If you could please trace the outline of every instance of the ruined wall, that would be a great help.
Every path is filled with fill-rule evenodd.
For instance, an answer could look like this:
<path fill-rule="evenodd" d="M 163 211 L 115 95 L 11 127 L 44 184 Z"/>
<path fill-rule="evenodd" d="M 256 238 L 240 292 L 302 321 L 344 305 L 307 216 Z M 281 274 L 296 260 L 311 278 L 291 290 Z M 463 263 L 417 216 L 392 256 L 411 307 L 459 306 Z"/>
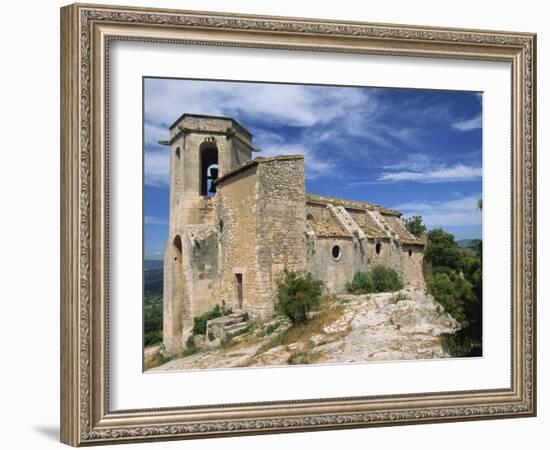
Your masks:
<path fill-rule="evenodd" d="M 184 268 L 186 277 L 187 295 L 189 299 L 189 308 L 185 308 L 183 318 L 184 328 L 192 326 L 193 318 L 201 315 L 219 303 L 218 286 L 218 274 L 219 270 L 218 263 L 218 229 L 213 225 L 188 225 L 185 230 L 186 241 L 184 245 Z"/>
<path fill-rule="evenodd" d="M 237 274 L 242 274 L 243 300 L 242 308 L 248 311 L 253 315 L 256 309 L 263 309 L 259 297 L 256 264 L 257 220 L 256 214 L 257 166 L 252 165 L 248 169 L 222 182 L 218 186 L 216 207 L 220 240 L 219 258 L 221 263 L 219 301 L 234 309 L 238 309 L 238 281 Z"/>
<path fill-rule="evenodd" d="M 355 238 L 333 237 L 317 237 L 309 236 L 307 243 L 307 271 L 311 272 L 314 277 L 323 281 L 329 293 L 341 293 L 346 292 L 346 283 L 351 280 L 356 272 L 366 270 L 366 254 L 359 240 Z M 333 253 L 335 245 L 339 248 L 337 257 Z"/>
<path fill-rule="evenodd" d="M 405 284 L 417 287 L 421 287 L 425 286 L 425 282 L 423 270 L 424 268 L 424 250 L 423 246 L 402 244 L 401 263 L 401 267 L 402 277 Z"/>
<path fill-rule="evenodd" d="M 283 276 L 284 269 L 302 271 L 306 268 L 306 214 L 304 160 L 302 156 L 294 156 L 267 158 L 258 164 L 257 219 L 257 232 L 258 236 L 256 250 L 258 273 L 257 281 L 260 292 L 260 300 L 263 310 L 261 315 L 266 317 L 272 314 L 275 301 L 277 283 Z"/>

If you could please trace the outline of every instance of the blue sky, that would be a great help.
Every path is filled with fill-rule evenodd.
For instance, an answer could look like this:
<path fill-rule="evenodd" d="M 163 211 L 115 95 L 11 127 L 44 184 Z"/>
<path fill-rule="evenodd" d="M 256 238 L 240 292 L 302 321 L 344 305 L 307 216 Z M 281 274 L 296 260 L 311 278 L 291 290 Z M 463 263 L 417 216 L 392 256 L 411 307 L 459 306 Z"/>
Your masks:
<path fill-rule="evenodd" d="M 374 203 L 401 210 L 405 216 L 421 215 L 429 228 L 441 227 L 461 239 L 481 237 L 481 213 L 476 210 L 476 202 L 482 194 L 482 94 L 474 92 L 442 91 L 386 88 L 345 87 L 145 78 L 144 83 L 144 233 L 145 255 L 146 259 L 161 259 L 167 237 L 169 206 L 169 147 L 159 145 L 157 141 L 169 139 L 169 127 L 183 112 L 233 117 L 252 132 L 254 145 L 263 150 L 259 155 L 302 154 L 306 159 L 306 192 Z"/>

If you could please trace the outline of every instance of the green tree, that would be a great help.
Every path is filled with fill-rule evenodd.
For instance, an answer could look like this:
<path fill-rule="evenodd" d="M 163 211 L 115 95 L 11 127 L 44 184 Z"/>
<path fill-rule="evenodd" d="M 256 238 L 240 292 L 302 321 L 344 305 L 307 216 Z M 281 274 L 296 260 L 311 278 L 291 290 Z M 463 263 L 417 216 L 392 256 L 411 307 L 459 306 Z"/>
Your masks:
<path fill-rule="evenodd" d="M 445 351 L 454 356 L 481 356 L 482 342 L 482 240 L 475 241 L 475 249 L 460 248 L 452 235 L 436 228 L 428 233 L 428 242 L 426 250 L 426 259 L 432 264 L 433 274 L 427 285 L 428 291 L 445 309 L 452 316 L 461 324 L 462 328 L 455 333 L 442 336 L 442 344 Z"/>
<path fill-rule="evenodd" d="M 414 216 L 410 218 L 406 218 L 404 221 L 405 226 L 409 232 L 418 238 L 419 237 L 426 233 L 426 228 L 423 222 L 422 216 Z"/>
<path fill-rule="evenodd" d="M 464 266 L 464 258 L 463 253 L 455 240 L 453 235 L 445 232 L 440 228 L 431 230 L 428 234 L 428 241 L 425 253 L 425 258 L 432 264 L 433 272 L 447 272 L 454 271 L 459 272 L 463 270 Z"/>
<path fill-rule="evenodd" d="M 395 270 L 381 265 L 376 265 L 368 272 L 357 272 L 351 281 L 346 284 L 346 288 L 349 292 L 358 294 L 365 293 L 392 292 L 403 288 L 403 282 Z"/>
<path fill-rule="evenodd" d="M 433 296 L 436 301 L 442 305 L 446 312 L 450 314 L 453 318 L 459 322 L 462 327 L 466 327 L 469 325 L 468 318 L 467 309 L 469 309 L 471 303 L 477 300 L 474 294 L 470 283 L 455 272 L 443 272 L 435 273 L 428 283 L 427 288 L 428 292 Z"/>
<path fill-rule="evenodd" d="M 323 291 L 324 286 L 322 281 L 316 279 L 309 273 L 304 274 L 292 271 L 285 270 L 284 278 L 278 284 L 278 302 L 275 306 L 276 310 L 289 318 L 293 325 L 303 324 L 307 321 L 309 312 L 318 308 Z"/>

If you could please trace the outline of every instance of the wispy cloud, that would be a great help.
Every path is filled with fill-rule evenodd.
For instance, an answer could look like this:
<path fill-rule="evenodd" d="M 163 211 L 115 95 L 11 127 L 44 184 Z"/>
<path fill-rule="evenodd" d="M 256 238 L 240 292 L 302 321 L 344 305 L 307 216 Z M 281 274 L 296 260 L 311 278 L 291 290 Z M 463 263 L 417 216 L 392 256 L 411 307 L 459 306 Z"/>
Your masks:
<path fill-rule="evenodd" d="M 264 121 L 274 124 L 282 124 L 288 126 L 305 127 L 328 122 L 336 118 L 345 116 L 359 108 L 364 109 L 369 97 L 365 91 L 351 88 L 344 88 L 337 92 L 330 88 L 314 86 L 253 83 L 232 83 L 200 81 L 192 81 L 184 83 L 178 80 L 148 80 L 146 84 L 146 95 L 149 100 L 146 105 L 146 116 L 153 117 L 165 123 L 172 123 L 181 111 L 214 115 L 227 115 L 257 118 L 262 117 Z"/>
<path fill-rule="evenodd" d="M 480 179 L 482 175 L 482 168 L 475 165 L 469 165 L 460 163 L 450 164 L 448 162 L 437 160 L 426 154 L 420 153 L 407 155 L 403 160 L 396 163 L 382 166 L 383 171 L 372 180 L 348 182 L 348 186 L 386 183 L 440 183 L 474 181 Z"/>
<path fill-rule="evenodd" d="M 151 151 L 145 151 L 144 158 L 144 180 L 146 185 L 153 186 L 168 186 L 169 182 L 170 158 L 168 151 L 156 150 Z"/>
<path fill-rule="evenodd" d="M 469 131 L 482 128 L 482 118 L 481 114 L 472 118 L 464 120 L 454 122 L 452 125 L 453 128 L 460 131 Z"/>
<path fill-rule="evenodd" d="M 394 205 L 393 208 L 397 209 L 407 216 L 421 215 L 424 221 L 428 227 L 463 226 L 481 225 L 482 221 L 482 214 L 477 208 L 477 202 L 481 195 L 474 196 L 468 196 L 456 199 L 444 201 L 411 202 Z"/>
<path fill-rule="evenodd" d="M 429 168 L 432 163 L 432 159 L 429 155 L 421 153 L 412 153 L 414 154 L 409 154 L 402 160 L 396 163 L 383 166 L 383 169 L 390 170 L 400 170 L 404 169 L 414 171 L 420 171 Z"/>
<path fill-rule="evenodd" d="M 329 159 L 323 159 L 319 158 L 316 152 L 310 148 L 306 147 L 299 143 L 295 144 L 289 144 L 281 144 L 267 145 L 262 148 L 262 156 L 270 156 L 296 154 L 303 155 L 305 162 L 306 178 L 310 179 L 314 179 L 327 173 L 335 171 L 336 167 L 336 163 Z"/>
<path fill-rule="evenodd" d="M 417 171 L 383 172 L 378 179 L 381 182 L 410 182 L 433 183 L 467 181 L 471 181 L 482 178 L 482 168 L 478 167 L 466 166 L 462 164 L 458 164 L 451 166 L 444 166 L 437 168 Z"/>

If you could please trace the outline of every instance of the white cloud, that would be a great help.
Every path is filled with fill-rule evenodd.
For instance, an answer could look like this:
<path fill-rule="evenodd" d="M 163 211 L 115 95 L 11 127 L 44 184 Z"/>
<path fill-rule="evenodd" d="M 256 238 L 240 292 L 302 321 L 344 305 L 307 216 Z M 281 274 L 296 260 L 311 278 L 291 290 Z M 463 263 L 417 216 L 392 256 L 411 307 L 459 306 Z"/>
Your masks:
<path fill-rule="evenodd" d="M 145 184 L 152 186 L 167 186 L 169 183 L 170 156 L 168 151 L 158 150 L 153 151 L 146 151 L 144 155 L 144 178 Z"/>
<path fill-rule="evenodd" d="M 156 123 L 172 124 L 182 112 L 215 115 L 247 115 L 253 117 L 259 117 L 268 122 L 293 126 L 312 126 L 319 123 L 325 123 L 339 117 L 344 117 L 358 108 L 363 108 L 370 98 L 365 91 L 349 88 L 336 91 L 326 87 L 297 85 L 252 83 L 164 80 L 149 79 L 146 83 L 146 116 L 155 118 Z"/>
<path fill-rule="evenodd" d="M 169 129 L 165 127 L 147 122 L 146 122 L 144 126 L 144 130 L 145 144 L 155 146 L 159 146 L 158 142 L 162 140 L 169 140 L 170 136 Z"/>
<path fill-rule="evenodd" d="M 306 178 L 313 179 L 319 176 L 335 170 L 337 165 L 331 160 L 319 158 L 315 151 L 300 144 L 285 144 L 279 145 L 275 144 L 262 147 L 262 151 L 261 156 L 292 155 L 303 155 L 305 164 Z"/>
<path fill-rule="evenodd" d="M 476 129 L 482 129 L 482 118 L 481 114 L 477 116 L 467 120 L 457 121 L 452 124 L 452 127 L 460 131 L 470 131 Z"/>
<path fill-rule="evenodd" d="M 425 154 L 419 153 L 413 154 L 408 154 L 406 158 L 398 163 L 390 165 L 383 166 L 384 169 L 389 170 L 397 170 L 406 169 L 412 171 L 416 171 L 423 170 L 427 168 L 432 164 L 432 160 L 430 156 Z"/>
<path fill-rule="evenodd" d="M 383 182 L 409 182 L 432 183 L 448 182 L 467 181 L 472 181 L 481 178 L 482 174 L 482 167 L 467 166 L 462 164 L 456 164 L 452 166 L 443 166 L 435 168 L 427 168 L 421 171 L 413 171 L 385 172 L 380 175 L 378 181 Z"/>
<path fill-rule="evenodd" d="M 418 202 L 402 203 L 392 207 L 400 211 L 405 215 L 410 216 L 418 215 L 422 216 L 425 223 L 428 227 L 459 226 L 466 226 L 481 225 L 482 221 L 482 213 L 477 208 L 477 202 L 481 195 L 477 196 L 469 196 L 446 201 Z"/>

